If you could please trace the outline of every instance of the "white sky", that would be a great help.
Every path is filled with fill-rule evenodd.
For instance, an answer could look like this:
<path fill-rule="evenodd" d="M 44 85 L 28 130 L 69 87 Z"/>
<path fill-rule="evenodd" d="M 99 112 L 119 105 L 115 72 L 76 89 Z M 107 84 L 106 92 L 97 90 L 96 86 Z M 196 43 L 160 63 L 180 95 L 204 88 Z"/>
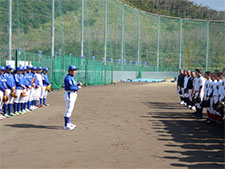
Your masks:
<path fill-rule="evenodd" d="M 214 9 L 220 11 L 224 10 L 225 12 L 225 0 L 189 0 L 194 2 L 196 2 L 194 3 L 201 4 L 203 6 L 207 6 L 212 9 Z"/>

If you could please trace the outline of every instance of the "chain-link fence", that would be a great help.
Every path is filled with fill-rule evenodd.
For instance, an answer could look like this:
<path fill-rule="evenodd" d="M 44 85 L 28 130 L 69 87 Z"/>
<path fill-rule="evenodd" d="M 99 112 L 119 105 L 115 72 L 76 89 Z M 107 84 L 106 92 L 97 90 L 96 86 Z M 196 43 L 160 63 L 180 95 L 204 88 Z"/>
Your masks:
<path fill-rule="evenodd" d="M 52 65 L 53 73 L 51 77 L 60 79 L 64 74 L 65 67 L 72 63 L 76 63 L 81 69 L 79 78 L 83 78 L 88 84 L 104 84 L 110 74 L 109 71 L 130 71 L 175 72 L 180 68 L 193 69 L 197 67 L 204 70 L 224 68 L 225 52 L 225 21 L 214 21 L 194 20 L 182 18 L 175 18 L 147 13 L 130 7 L 115 0 L 10 0 L 0 0 L 0 39 L 1 59 L 0 64 L 4 65 L 7 59 L 15 60 L 15 50 L 19 51 L 23 60 L 32 61 L 33 65 L 40 64 L 40 55 L 42 55 L 41 65 Z M 12 35 L 10 32 L 10 24 L 9 20 L 10 8 L 10 1 L 12 5 Z M 56 86 L 60 86 L 60 82 L 53 81 Z M 54 12 L 54 19 L 52 20 L 53 10 Z M 54 5 L 54 11 L 53 8 L 52 1 Z M 85 74 L 88 70 L 92 70 Z"/>

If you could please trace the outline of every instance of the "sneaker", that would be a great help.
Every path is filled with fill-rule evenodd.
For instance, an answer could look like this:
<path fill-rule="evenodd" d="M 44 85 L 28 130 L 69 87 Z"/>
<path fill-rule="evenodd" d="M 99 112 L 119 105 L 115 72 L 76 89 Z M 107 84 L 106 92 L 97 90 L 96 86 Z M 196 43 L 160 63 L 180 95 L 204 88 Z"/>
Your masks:
<path fill-rule="evenodd" d="M 71 123 L 69 123 L 70 126 L 74 128 L 77 126 Z"/>
<path fill-rule="evenodd" d="M 17 112 L 22 115 L 24 114 L 26 114 L 22 111 Z"/>
<path fill-rule="evenodd" d="M 192 110 L 196 110 L 196 107 L 194 106 L 192 106 Z"/>
<path fill-rule="evenodd" d="M 7 118 L 1 114 L 0 115 L 0 120 Z"/>
<path fill-rule="evenodd" d="M 13 113 L 18 116 L 21 114 L 18 112 Z"/>
<path fill-rule="evenodd" d="M 30 112 L 30 111 L 27 107 L 25 110 L 27 113 Z"/>
<path fill-rule="evenodd" d="M 7 114 L 2 115 L 7 118 L 11 117 Z"/>
<path fill-rule="evenodd" d="M 180 104 L 183 105 L 184 103 L 184 101 L 181 101 Z"/>
<path fill-rule="evenodd" d="M 44 106 L 49 106 L 49 104 L 44 104 Z"/>
<path fill-rule="evenodd" d="M 70 124 L 66 124 L 68 125 L 63 127 L 65 128 L 63 129 L 68 130 L 72 130 L 76 127 L 74 127 Z"/>
<path fill-rule="evenodd" d="M 16 116 L 16 114 L 12 113 L 10 113 L 9 116 Z"/>
<path fill-rule="evenodd" d="M 190 105 L 187 107 L 190 109 L 192 109 L 192 106 Z"/>

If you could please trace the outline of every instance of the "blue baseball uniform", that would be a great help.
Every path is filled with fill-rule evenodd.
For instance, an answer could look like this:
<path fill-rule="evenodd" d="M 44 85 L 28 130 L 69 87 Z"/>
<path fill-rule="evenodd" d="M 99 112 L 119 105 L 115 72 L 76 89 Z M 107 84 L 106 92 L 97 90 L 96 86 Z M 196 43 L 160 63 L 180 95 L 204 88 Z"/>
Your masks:
<path fill-rule="evenodd" d="M 65 84 L 64 90 L 65 88 L 64 97 L 64 98 L 66 102 L 66 110 L 64 114 L 65 124 L 64 129 L 69 130 L 71 130 L 75 128 L 76 126 L 71 123 L 70 120 L 74 107 L 77 97 L 77 93 L 79 89 L 81 87 L 76 81 L 72 75 L 69 74 L 65 77 L 64 82 L 64 86 Z M 69 71 L 74 71 L 78 69 L 74 66 L 72 64 L 69 68 Z"/>

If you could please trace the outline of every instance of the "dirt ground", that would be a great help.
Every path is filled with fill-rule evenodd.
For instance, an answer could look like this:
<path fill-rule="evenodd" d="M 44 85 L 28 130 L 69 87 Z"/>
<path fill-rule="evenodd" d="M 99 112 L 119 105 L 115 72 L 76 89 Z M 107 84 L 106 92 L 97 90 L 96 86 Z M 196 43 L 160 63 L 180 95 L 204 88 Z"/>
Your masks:
<path fill-rule="evenodd" d="M 175 91 L 175 84 L 164 83 L 152 84 L 147 84 L 117 83 L 119 84 L 107 86 L 85 87 L 80 91 L 76 105 L 72 115 L 72 122 L 76 124 L 77 128 L 72 131 L 67 131 L 63 130 L 65 105 L 63 98 L 63 91 L 55 91 L 50 93 L 48 99 L 49 106 L 18 117 L 6 119 L 0 121 L 0 147 L 1 152 L 0 163 L 0 168 L 30 169 L 47 168 L 57 169 L 66 168 L 77 169 L 75 168 L 106 169 L 129 169 L 134 168 L 157 169 L 198 169 L 202 168 L 207 169 L 220 168 L 224 168 L 224 130 L 220 127 L 208 124 L 203 120 L 198 120 L 194 118 L 191 111 L 178 104 L 179 99 Z"/>

